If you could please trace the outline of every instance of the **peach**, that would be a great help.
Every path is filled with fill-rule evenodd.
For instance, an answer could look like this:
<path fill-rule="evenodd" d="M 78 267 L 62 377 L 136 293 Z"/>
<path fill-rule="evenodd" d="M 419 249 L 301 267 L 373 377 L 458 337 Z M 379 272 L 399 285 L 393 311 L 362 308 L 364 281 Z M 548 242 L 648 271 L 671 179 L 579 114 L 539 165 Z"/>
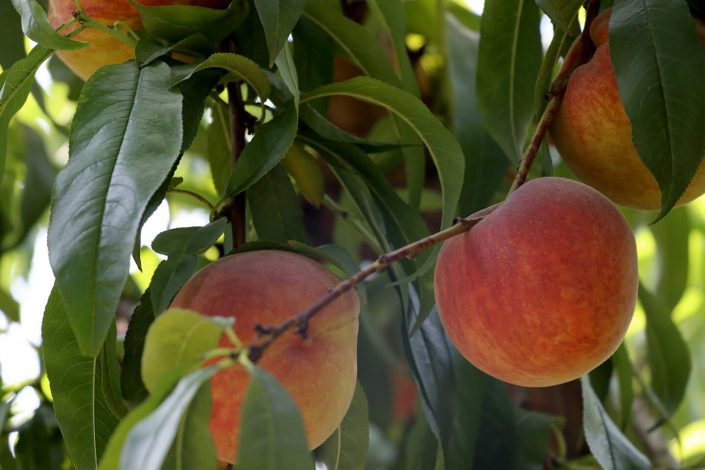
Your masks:
<path fill-rule="evenodd" d="M 619 345 L 629 324 L 635 306 L 638 280 L 635 242 L 632 231 L 622 215 L 608 199 L 587 185 L 562 178 L 548 177 L 533 180 L 520 187 L 500 206 L 468 232 L 446 241 L 438 257 L 435 274 L 435 293 L 441 320 L 449 337 L 462 355 L 481 370 L 508 383 L 534 387 L 555 385 L 577 378 L 605 361 Z"/>
<path fill-rule="evenodd" d="M 74 39 L 88 42 L 92 45 L 73 51 L 57 51 L 57 56 L 82 79 L 87 80 L 99 68 L 106 65 L 121 63 L 134 58 L 135 53 L 133 48 L 104 32 L 92 28 L 88 28 L 77 35 Z M 140 17 L 137 11 L 128 0 L 80 0 L 80 4 L 87 16 L 106 25 L 110 26 L 119 21 L 134 30 L 142 29 Z M 48 14 L 51 25 L 56 28 L 70 20 L 75 10 L 74 0 L 50 0 Z M 177 5 L 190 5 L 214 8 L 226 8 L 230 0 L 138 0 L 144 6 Z"/>
<path fill-rule="evenodd" d="M 661 207 L 661 194 L 657 181 L 639 157 L 633 143 L 631 125 L 622 103 L 610 57 L 608 39 L 608 25 L 611 11 L 607 10 L 598 16 L 591 25 L 590 36 L 596 48 L 594 55 L 588 62 L 576 68 L 570 78 L 558 113 L 552 124 L 551 135 L 557 149 L 567 164 L 579 179 L 597 189 L 618 204 L 638 209 L 657 210 Z M 681 205 L 692 200 L 705 192 L 705 167 L 701 164 L 695 176 L 677 204 Z M 695 20 L 701 42 L 705 48 L 705 26 L 700 20 Z"/>
<path fill-rule="evenodd" d="M 307 308 L 339 282 L 331 272 L 309 258 L 288 252 L 266 250 L 228 256 L 209 265 L 194 275 L 177 294 L 171 306 L 195 311 L 207 316 L 235 317 L 235 332 L 244 343 L 251 344 L 257 340 L 254 328 L 256 324 L 272 326 Z M 272 374 L 289 392 L 301 411 L 308 443 L 312 449 L 324 442 L 341 422 L 350 404 L 355 390 L 357 371 L 356 357 L 359 305 L 357 293 L 349 292 L 334 301 L 311 319 L 306 340 L 296 332 L 287 332 L 275 340 L 263 354 L 258 365 Z M 212 410 L 210 428 L 220 461 L 236 462 L 241 409 L 249 381 L 249 374 L 242 366 L 236 365 L 218 373 L 212 380 Z M 233 346 L 224 336 L 220 344 L 225 347 Z"/>

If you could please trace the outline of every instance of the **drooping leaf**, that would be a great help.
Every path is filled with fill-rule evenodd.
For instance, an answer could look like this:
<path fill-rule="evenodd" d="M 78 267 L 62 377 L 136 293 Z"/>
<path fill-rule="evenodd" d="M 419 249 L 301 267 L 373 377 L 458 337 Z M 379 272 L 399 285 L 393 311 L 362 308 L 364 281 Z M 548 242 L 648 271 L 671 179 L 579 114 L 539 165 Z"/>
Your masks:
<path fill-rule="evenodd" d="M 128 272 L 130 255 L 143 213 L 150 199 L 169 173 L 178 157 L 182 140 L 181 94 L 170 89 L 170 70 L 164 63 L 155 63 L 140 69 L 133 62 L 101 68 L 86 84 L 72 126 L 69 163 L 57 177 L 48 238 L 51 263 L 82 353 L 93 354 L 99 350 L 112 320 Z"/>
<path fill-rule="evenodd" d="M 166 260 L 160 262 L 151 280 L 150 287 L 153 293 L 151 294 L 152 308 L 155 316 L 161 315 L 168 307 L 174 297 L 185 283 L 195 272 L 197 264 L 197 256 L 184 254 L 177 256 L 173 256 Z"/>
<path fill-rule="evenodd" d="M 586 440 L 592 454 L 605 470 L 642 469 L 648 469 L 652 467 L 648 460 L 620 431 L 609 416 L 592 389 L 587 375 L 581 378 L 583 401 L 583 424 Z"/>
<path fill-rule="evenodd" d="M 211 411 L 211 405 L 212 397 L 209 383 L 204 383 L 196 394 L 179 426 L 172 446 L 166 458 L 162 468 L 172 468 L 186 470 L 195 470 L 215 468 L 217 464 L 216 451 L 208 424 Z"/>
<path fill-rule="evenodd" d="M 617 377 L 619 386 L 619 399 L 621 416 L 620 417 L 620 428 L 624 430 L 629 425 L 631 418 L 632 407 L 634 396 L 632 381 L 633 374 L 631 364 L 626 346 L 622 343 L 612 356 L 612 360 Z"/>
<path fill-rule="evenodd" d="M 196 34 L 203 34 L 212 42 L 216 42 L 225 38 L 239 26 L 242 20 L 246 15 L 247 7 L 246 2 L 239 0 L 233 0 L 227 8 L 222 10 L 190 5 L 171 5 L 149 6 L 143 5 L 134 0 L 129 1 L 140 14 L 145 31 L 152 36 L 175 42 Z"/>
<path fill-rule="evenodd" d="M 112 413 L 104 395 L 102 382 L 104 378 L 102 357 L 105 353 L 105 349 L 94 357 L 85 357 L 80 352 L 60 293 L 55 286 L 50 296 L 47 304 L 42 327 L 44 361 L 49 379 L 54 402 L 54 408 L 65 443 L 74 465 L 80 470 L 96 468 L 110 436 L 118 423 L 118 419 Z M 111 327 L 112 335 L 103 348 L 115 347 L 115 326 Z"/>
<path fill-rule="evenodd" d="M 298 121 L 296 108 L 291 105 L 287 105 L 280 114 L 262 126 L 245 148 L 235 166 L 230 180 L 227 187 L 226 195 L 221 202 L 244 191 L 266 174 L 279 163 L 293 143 L 296 133 Z"/>
<path fill-rule="evenodd" d="M 36 0 L 11 0 L 12 4 L 22 20 L 22 29 L 25 35 L 37 43 L 48 48 L 55 49 L 75 50 L 85 47 L 88 43 L 73 40 L 58 33 L 50 24 L 46 13 Z"/>
<path fill-rule="evenodd" d="M 249 384 L 242 409 L 238 450 L 238 468 L 242 470 L 257 470 L 265 468 L 285 468 L 293 470 L 309 470 L 314 467 L 307 445 L 300 412 L 292 398 L 273 376 L 259 367 L 253 367 Z"/>
<path fill-rule="evenodd" d="M 578 31 L 578 24 L 573 21 L 583 3 L 582 0 L 536 0 L 536 2 L 541 9 L 562 32 L 567 33 L 573 36 L 577 35 Z"/>
<path fill-rule="evenodd" d="M 477 93 L 478 109 L 483 117 L 487 131 L 500 146 L 511 161 L 518 162 L 534 111 L 533 100 L 534 82 L 540 67 L 542 55 L 539 31 L 540 14 L 535 2 L 530 0 L 487 1 L 482 17 L 477 67 Z"/>
<path fill-rule="evenodd" d="M 674 0 L 650 2 L 634 2 L 618 0 L 614 4 L 609 26 L 610 55 L 614 69 L 621 98 L 632 128 L 632 139 L 639 156 L 658 182 L 662 194 L 659 218 L 663 217 L 673 207 L 694 176 L 705 154 L 705 136 L 700 125 L 705 119 L 705 82 L 691 77 L 705 76 L 705 57 L 689 11 L 685 2 Z"/>
<path fill-rule="evenodd" d="M 280 2 L 277 0 L 254 0 L 254 4 L 261 22 L 264 30 L 269 53 L 270 65 L 273 64 L 280 50 L 284 45 L 299 19 L 306 4 L 306 0 L 292 0 L 284 2 Z"/>
<path fill-rule="evenodd" d="M 647 350 L 651 375 L 651 387 L 657 396 L 667 417 L 674 413 L 683 399 L 691 370 L 691 358 L 689 350 L 678 329 L 671 318 L 670 312 L 663 304 L 660 299 L 651 294 L 644 286 L 639 285 L 639 300 L 644 310 L 646 317 L 646 330 Z"/>
<path fill-rule="evenodd" d="M 25 57 L 24 42 L 24 35 L 22 31 L 21 26 L 17 21 L 17 17 L 15 16 L 12 3 L 3 1 L 0 5 L 0 28 L 3 32 L 3 46 L 0 50 L 0 65 L 5 71 L 17 61 Z"/>
<path fill-rule="evenodd" d="M 232 146 L 230 128 L 230 119 L 227 106 L 217 102 L 212 108 L 212 121 L 207 130 L 207 149 L 212 179 L 218 195 L 223 196 L 225 192 L 232 173 L 231 150 Z"/>
<path fill-rule="evenodd" d="M 300 195 L 310 204 L 319 208 L 325 194 L 325 180 L 322 172 L 316 159 L 299 145 L 293 145 L 287 153 L 282 162 L 287 171 L 292 177 L 296 183 Z"/>
<path fill-rule="evenodd" d="M 351 404 L 343 420 L 330 437 L 319 448 L 319 457 L 327 466 L 328 470 L 357 470 L 364 469 L 367 457 L 369 433 L 368 424 L 368 406 L 364 391 L 358 382 Z"/>
<path fill-rule="evenodd" d="M 454 15 L 446 14 L 446 22 L 448 75 L 450 88 L 449 106 L 451 117 L 451 128 L 463 151 L 465 159 L 465 169 L 458 214 L 467 215 L 488 206 L 494 193 L 502 181 L 509 163 L 501 149 L 485 130 L 482 118 L 477 108 L 476 83 L 477 59 L 479 34 L 464 27 Z"/>
<path fill-rule="evenodd" d="M 212 366 L 207 368 L 197 370 L 186 375 L 181 379 L 171 393 L 163 399 L 160 404 L 132 426 L 127 419 L 122 422 L 115 437 L 117 447 L 123 426 L 129 429 L 124 439 L 119 456 L 119 467 L 110 464 L 115 460 L 101 462 L 101 469 L 119 468 L 125 470 L 138 468 L 151 469 L 160 469 L 163 462 L 172 447 L 175 437 L 180 430 L 182 419 L 195 397 L 204 384 L 219 370 L 218 366 Z M 151 399 L 134 411 L 136 418 L 149 409 L 146 405 L 152 405 Z M 170 377 L 166 377 L 165 382 L 170 382 Z"/>
<path fill-rule="evenodd" d="M 53 50 L 37 44 L 30 52 L 27 57 L 16 62 L 0 75 L 0 182 L 2 182 L 5 168 L 5 162 L 7 146 L 7 136 L 10 119 L 21 109 L 30 93 L 36 72 L 43 62 L 52 54 Z"/>
<path fill-rule="evenodd" d="M 306 242 L 307 236 L 303 224 L 303 214 L 300 201 L 290 181 L 287 173 L 281 165 L 277 165 L 248 190 L 247 197 L 252 216 L 253 223 L 260 239 L 280 241 L 291 240 Z"/>
<path fill-rule="evenodd" d="M 121 377 L 121 384 L 123 397 L 129 403 L 134 404 L 144 400 L 147 396 L 147 391 L 142 380 L 141 365 L 145 341 L 148 329 L 154 320 L 154 316 L 150 294 L 150 290 L 148 288 L 143 295 L 133 313 L 129 323 L 124 343 L 124 356 L 122 364 Z"/>
<path fill-rule="evenodd" d="M 399 89 L 369 77 L 359 77 L 318 88 L 302 97 L 302 103 L 321 97 L 336 95 L 345 95 L 384 107 L 396 115 L 412 128 L 427 148 L 436 166 L 441 184 L 443 201 L 442 227 L 448 226 L 454 217 L 461 189 L 464 160 L 461 148 L 453 137 L 417 98 Z"/>
<path fill-rule="evenodd" d="M 684 207 L 675 209 L 666 217 L 657 223 L 649 227 L 657 244 L 657 256 L 658 274 L 654 291 L 663 302 L 665 308 L 672 310 L 679 302 L 686 288 L 688 275 L 689 255 L 689 238 L 691 230 L 691 224 L 687 209 Z"/>

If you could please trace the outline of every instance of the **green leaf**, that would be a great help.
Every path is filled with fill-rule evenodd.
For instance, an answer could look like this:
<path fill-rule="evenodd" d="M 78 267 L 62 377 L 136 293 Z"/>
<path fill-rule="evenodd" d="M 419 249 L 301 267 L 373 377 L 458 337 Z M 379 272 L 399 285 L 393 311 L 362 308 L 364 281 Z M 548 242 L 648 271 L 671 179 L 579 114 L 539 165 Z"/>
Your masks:
<path fill-rule="evenodd" d="M 180 430 L 182 419 L 197 393 L 202 389 L 202 385 L 208 381 L 214 374 L 220 370 L 216 365 L 208 368 L 197 370 L 183 377 L 169 395 L 152 411 L 142 419 L 131 427 L 125 437 L 119 459 L 119 469 L 124 470 L 140 468 L 149 469 L 159 469 L 171 448 L 175 437 Z M 120 430 L 127 421 L 123 421 L 115 436 L 120 436 Z M 106 462 L 105 468 L 101 463 L 101 469 L 114 468 Z M 166 377 L 166 382 L 170 382 L 170 377 Z"/>
<path fill-rule="evenodd" d="M 261 99 L 263 101 L 267 100 L 272 89 L 267 77 L 257 63 L 244 56 L 232 53 L 216 53 L 211 55 L 204 61 L 199 63 L 184 77 L 179 77 L 179 82 L 184 80 L 190 77 L 197 72 L 208 69 L 221 69 L 226 71 L 238 79 L 244 81 L 250 85 Z"/>
<path fill-rule="evenodd" d="M 277 0 L 254 0 L 254 4 L 261 22 L 264 30 L 269 53 L 270 67 L 278 55 L 280 50 L 284 45 L 299 19 L 307 2 L 304 0 L 290 0 L 285 2 L 281 2 Z"/>
<path fill-rule="evenodd" d="M 154 319 L 150 292 L 148 288 L 141 298 L 130 319 L 124 343 L 124 355 L 121 373 L 121 383 L 122 393 L 125 400 L 132 404 L 140 402 L 147 397 L 147 391 L 142 380 L 141 363 L 145 340 L 148 330 Z"/>
<path fill-rule="evenodd" d="M 205 35 L 212 43 L 222 40 L 235 30 L 246 16 L 247 4 L 241 0 L 233 0 L 226 9 L 213 9 L 200 6 L 186 5 L 174 5 L 146 6 L 139 3 L 135 0 L 129 0 L 133 7 L 139 12 L 144 29 L 149 35 L 174 42 L 199 33 Z"/>
<path fill-rule="evenodd" d="M 482 17 L 477 70 L 477 92 L 478 108 L 483 118 L 487 130 L 512 162 L 518 162 L 521 156 L 529 125 L 534 114 L 533 97 L 534 83 L 541 64 L 542 54 L 539 30 L 540 14 L 535 2 L 531 0 L 508 0 L 487 2 Z"/>
<path fill-rule="evenodd" d="M 134 62 L 101 68 L 85 85 L 72 126 L 69 163 L 57 177 L 48 238 L 51 263 L 82 353 L 90 355 L 98 351 L 112 322 L 122 288 L 127 278 L 130 255 L 141 219 L 149 200 L 170 172 L 179 155 L 182 139 L 182 101 L 180 93 L 170 90 L 170 70 L 164 63 L 157 63 L 138 69 Z"/>
<path fill-rule="evenodd" d="M 297 110 L 293 105 L 289 104 L 276 116 L 270 121 L 263 125 L 246 147 L 235 165 L 232 175 L 227 187 L 227 196 L 222 199 L 220 203 L 246 190 L 266 174 L 279 163 L 291 146 L 295 137 L 298 123 Z"/>
<path fill-rule="evenodd" d="M 211 435 L 208 423 L 211 412 L 211 406 L 212 398 L 210 384 L 204 383 L 193 399 L 186 414 L 179 425 L 172 448 L 167 456 L 162 468 L 171 469 L 196 470 L 216 468 L 217 464 L 216 450 Z"/>
<path fill-rule="evenodd" d="M 572 36 L 576 36 L 579 32 L 578 24 L 572 20 L 577 17 L 579 9 L 583 4 L 583 0 L 536 0 L 536 2 L 543 12 L 550 18 L 554 25 L 562 31 Z"/>
<path fill-rule="evenodd" d="M 238 466 L 238 470 L 253 470 L 281 468 L 292 470 L 311 470 L 314 466 L 307 445 L 300 413 L 294 401 L 282 386 L 267 372 L 255 366 L 251 371 L 250 382 L 246 393 L 241 415 Z"/>
<path fill-rule="evenodd" d="M 514 468 L 518 469 L 533 468 L 542 468 L 548 451 L 551 429 L 559 419 L 542 413 L 531 411 L 527 411 L 518 407 L 514 407 L 515 421 L 515 425 L 519 439 L 519 447 L 516 459 L 514 463 Z"/>
<path fill-rule="evenodd" d="M 334 47 L 325 32 L 306 17 L 301 17 L 294 31 L 293 40 L 294 58 L 300 84 L 300 90 L 307 91 L 333 81 L 334 59 Z M 327 103 L 319 102 L 323 106 L 316 107 L 319 112 L 324 113 L 327 108 Z M 310 54 L 312 50 L 316 50 L 316 54 Z"/>
<path fill-rule="evenodd" d="M 0 5 L 0 30 L 3 31 L 3 45 L 0 49 L 0 66 L 6 71 L 9 67 L 17 61 L 25 57 L 24 40 L 24 36 L 20 24 L 17 22 L 13 12 L 13 5 L 9 2 L 2 2 Z"/>
<path fill-rule="evenodd" d="M 364 391 L 358 382 L 350 407 L 341 423 L 330 437 L 319 448 L 319 459 L 327 465 L 328 470 L 349 470 L 364 469 L 367 458 L 369 434 L 368 423 L 368 406 Z"/>
<path fill-rule="evenodd" d="M 651 387 L 659 399 L 666 417 L 670 416 L 676 411 L 684 396 L 691 370 L 691 358 L 690 353 L 677 327 L 671 318 L 671 313 L 660 300 L 648 291 L 644 286 L 639 285 L 639 300 L 644 310 L 647 322 L 646 327 L 647 350 L 651 376 Z"/>
<path fill-rule="evenodd" d="M 451 119 L 451 129 L 458 140 L 465 156 L 465 169 L 458 213 L 462 215 L 470 214 L 489 205 L 496 190 L 502 182 L 509 163 L 502 150 L 489 135 L 485 129 L 482 118 L 477 108 L 476 84 L 475 79 L 477 68 L 477 61 L 479 34 L 464 27 L 454 15 L 446 14 L 446 23 L 448 75 L 450 92 L 448 103 Z"/>
<path fill-rule="evenodd" d="M 614 2 L 609 28 L 610 54 L 621 98 L 632 128 L 632 139 L 640 157 L 658 182 L 662 194 L 659 218 L 663 217 L 676 203 L 694 176 L 705 154 L 705 136 L 700 125 L 705 119 L 705 81 L 692 79 L 705 75 L 705 57 L 686 3 L 678 0 L 665 0 L 654 2 L 635 2 L 620 0 Z"/>
<path fill-rule="evenodd" d="M 56 415 L 66 446 L 74 464 L 79 470 L 95 468 L 118 421 L 111 411 L 103 392 L 103 375 L 105 349 L 94 357 L 85 357 L 80 352 L 70 325 L 64 303 L 56 286 L 50 295 L 45 311 L 42 328 L 44 362 L 51 387 Z M 115 328 L 113 322 L 111 338 L 105 342 L 104 348 L 115 348 Z"/>
<path fill-rule="evenodd" d="M 461 148 L 455 139 L 418 99 L 406 92 L 375 79 L 367 77 L 357 77 L 349 80 L 321 87 L 303 96 L 302 103 L 326 96 L 345 95 L 381 106 L 395 114 L 414 130 L 427 148 L 437 168 L 443 195 L 443 204 L 442 227 L 448 226 L 454 217 L 460 194 L 464 164 L 464 159 Z"/>
<path fill-rule="evenodd" d="M 291 147 L 282 161 L 283 165 L 294 180 L 298 189 L 299 194 L 310 204 L 317 208 L 320 206 L 325 195 L 325 178 L 317 160 L 300 146 L 295 144 Z"/>
<path fill-rule="evenodd" d="M 586 439 L 591 452 L 604 470 L 648 469 L 653 468 L 648 460 L 619 430 L 609 416 L 592 389 L 588 376 L 584 375 L 581 380 L 583 399 L 583 425 Z"/>
<path fill-rule="evenodd" d="M 7 133 L 10 120 L 23 106 L 31 90 L 34 80 L 34 75 L 43 62 L 52 54 L 53 50 L 37 44 L 30 52 L 27 57 L 18 61 L 0 75 L 0 182 L 2 182 L 5 166 L 5 161 L 7 146 Z"/>
<path fill-rule="evenodd" d="M 223 331 L 223 326 L 195 312 L 179 309 L 171 309 L 156 318 L 150 327 L 146 337 L 142 359 L 142 378 L 147 390 L 153 391 L 163 375 L 175 369 L 186 370 L 194 366 L 198 366 L 205 354 L 217 346 Z"/>
<path fill-rule="evenodd" d="M 649 227 L 657 244 L 657 260 L 658 272 L 655 291 L 663 302 L 665 308 L 671 310 L 678 304 L 686 288 L 688 275 L 689 255 L 689 238 L 691 230 L 691 224 L 687 208 L 683 207 L 675 209 L 659 222 Z"/>
<path fill-rule="evenodd" d="M 22 19 L 22 29 L 25 35 L 37 43 L 48 48 L 55 49 L 74 50 L 86 47 L 88 43 L 70 39 L 58 33 L 50 24 L 46 13 L 36 0 L 11 0 L 15 9 Z"/>
<path fill-rule="evenodd" d="M 281 165 L 277 165 L 249 189 L 247 193 L 247 200 L 251 211 L 253 223 L 259 239 L 273 240 L 277 241 L 294 240 L 306 243 L 307 237 L 303 223 L 303 213 L 300 200 L 291 183 L 288 174 Z"/>
<path fill-rule="evenodd" d="M 538 116 L 543 114 L 548 102 L 547 97 L 550 90 L 555 73 L 560 57 L 564 57 L 576 39 L 579 31 L 573 34 L 554 28 L 554 35 L 544 56 L 537 78 L 534 91 L 535 96 L 536 114 Z M 578 17 L 579 10 L 576 10 L 571 20 L 571 22 L 577 26 L 579 24 Z"/>
<path fill-rule="evenodd" d="M 4 289 L 0 289 L 0 310 L 6 317 L 9 321 L 14 322 L 20 322 L 20 314 L 19 305 L 15 299 L 11 296 L 9 292 L 5 291 Z M 2 425 L 2 421 L 0 421 L 0 426 Z"/>
<path fill-rule="evenodd" d="M 620 417 L 620 428 L 624 430 L 630 424 L 632 407 L 634 396 L 632 381 L 633 372 L 627 349 L 623 342 L 612 356 L 613 365 L 617 376 L 619 387 L 619 399 L 621 416 Z"/>
<path fill-rule="evenodd" d="M 197 254 L 205 251 L 213 245 L 223 233 L 227 226 L 227 219 L 220 218 L 203 227 L 184 227 L 168 230 L 160 233 L 154 240 L 151 247 L 157 252 L 172 257 L 177 257 L 184 254 Z"/>
<path fill-rule="evenodd" d="M 232 175 L 231 150 L 232 146 L 230 130 L 230 119 L 227 106 L 217 102 L 212 108 L 213 119 L 207 130 L 207 149 L 212 179 L 218 195 L 223 196 L 226 191 L 228 182 Z"/>
<path fill-rule="evenodd" d="M 197 76 L 181 82 L 178 86 L 183 96 L 182 120 L 183 122 L 183 136 L 180 153 L 183 154 L 192 144 L 200 127 L 205 108 L 205 101 L 220 77 L 220 72 L 210 70 L 208 73 L 200 74 Z"/>
<path fill-rule="evenodd" d="M 179 255 L 160 262 L 152 278 L 150 285 L 152 292 L 151 296 L 153 313 L 157 316 L 161 315 L 168 307 L 171 302 L 180 289 L 193 274 L 196 270 L 197 264 L 197 257 L 193 255 Z"/>
<path fill-rule="evenodd" d="M 22 232 L 17 239 L 22 240 L 48 208 L 51 195 L 51 188 L 57 171 L 50 161 L 41 135 L 28 126 L 21 125 L 25 140 L 24 154 L 26 170 L 25 179 L 25 189 L 22 194 L 20 209 L 20 219 L 22 223 Z"/>
<path fill-rule="evenodd" d="M 17 440 L 14 446 L 14 452 L 16 459 L 13 463 L 19 469 L 61 470 L 62 463 L 64 459 L 64 452 L 57 426 L 56 420 L 50 405 L 44 404 L 35 410 L 33 415 L 30 419 L 19 426 Z"/>

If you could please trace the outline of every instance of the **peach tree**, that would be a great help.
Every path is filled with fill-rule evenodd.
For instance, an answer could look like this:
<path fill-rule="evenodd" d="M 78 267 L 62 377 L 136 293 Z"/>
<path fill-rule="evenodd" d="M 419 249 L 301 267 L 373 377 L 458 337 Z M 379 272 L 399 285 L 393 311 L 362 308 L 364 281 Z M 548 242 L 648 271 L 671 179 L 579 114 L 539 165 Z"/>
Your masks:
<path fill-rule="evenodd" d="M 480 14 L 459 0 L 0 0 L 0 320 L 0 342 L 32 317 L 42 317 L 38 376 L 20 383 L 0 383 L 0 467 L 9 469 L 260 468 L 306 469 L 641 468 L 704 465 L 705 452 L 693 436 L 705 426 L 705 355 L 704 284 L 705 208 L 696 198 L 705 191 L 701 162 L 705 153 L 705 5 L 699 0 L 486 0 Z M 53 284 L 43 311 L 32 313 L 16 286 L 40 265 L 44 242 Z M 438 256 L 441 246 L 475 238 L 474 250 Z M 30 389 L 38 405 L 20 410 L 19 397 Z M 148 229 L 161 214 L 185 222 Z M 448 322 L 447 304 L 458 320 Z M 521 380 L 530 367 L 533 381 Z"/>

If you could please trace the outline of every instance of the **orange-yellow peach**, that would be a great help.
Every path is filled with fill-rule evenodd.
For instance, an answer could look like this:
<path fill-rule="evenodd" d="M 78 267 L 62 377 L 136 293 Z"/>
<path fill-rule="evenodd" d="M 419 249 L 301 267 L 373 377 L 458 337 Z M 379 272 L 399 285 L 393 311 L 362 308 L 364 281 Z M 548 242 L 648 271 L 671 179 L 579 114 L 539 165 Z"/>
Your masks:
<path fill-rule="evenodd" d="M 661 207 L 661 193 L 656 180 L 638 156 L 632 137 L 631 125 L 622 103 L 610 57 L 608 39 L 608 25 L 611 11 L 607 10 L 595 19 L 590 28 L 590 36 L 596 48 L 594 55 L 588 62 L 576 68 L 570 78 L 558 112 L 552 126 L 551 135 L 557 149 L 567 164 L 579 179 L 597 189 L 616 203 L 637 209 L 656 210 Z M 705 192 L 705 166 L 701 164 L 694 178 L 679 200 L 678 205 L 687 203 Z M 696 19 L 696 27 L 705 48 L 705 25 Z"/>
<path fill-rule="evenodd" d="M 500 206 L 468 232 L 447 240 L 439 254 L 435 272 L 435 293 L 441 320 L 448 335 L 461 354 L 478 368 L 502 381 L 523 386 L 549 386 L 569 381 L 586 373 L 606 360 L 619 345 L 630 322 L 635 305 L 638 281 L 636 248 L 632 231 L 622 215 L 608 199 L 587 185 L 563 178 L 548 177 L 533 180 L 520 187 Z"/>
<path fill-rule="evenodd" d="M 104 32 L 92 28 L 88 28 L 77 35 L 73 39 L 89 42 L 90 46 L 74 51 L 57 51 L 57 55 L 82 79 L 87 80 L 99 68 L 106 65 L 121 63 L 134 58 L 135 53 L 133 48 Z M 133 30 L 143 29 L 138 11 L 126 0 L 80 0 L 80 4 L 87 16 L 106 25 L 111 26 L 116 22 L 120 22 Z M 51 25 L 56 28 L 69 21 L 76 10 L 74 0 L 50 0 L 48 14 Z M 229 4 L 229 0 L 139 0 L 139 3 L 148 6 L 175 5 L 191 5 L 215 8 L 224 8 Z"/>
<path fill-rule="evenodd" d="M 171 306 L 195 311 L 207 316 L 234 317 L 236 334 L 246 344 L 256 342 L 255 324 L 272 326 L 305 309 L 336 285 L 339 280 L 323 266 L 306 257 L 288 252 L 265 250 L 228 256 L 209 265 L 194 275 L 177 294 Z M 274 376 L 290 394 L 300 409 L 309 446 L 312 450 L 326 440 L 341 422 L 351 402 L 356 383 L 356 357 L 359 305 L 357 294 L 351 291 L 335 300 L 310 321 L 307 340 L 294 332 L 288 332 L 276 339 L 265 352 L 257 364 Z M 242 366 L 236 365 L 217 373 L 212 380 L 212 408 L 210 427 L 220 461 L 236 462 L 241 409 L 250 377 Z M 220 344 L 225 347 L 233 347 L 224 336 Z"/>

